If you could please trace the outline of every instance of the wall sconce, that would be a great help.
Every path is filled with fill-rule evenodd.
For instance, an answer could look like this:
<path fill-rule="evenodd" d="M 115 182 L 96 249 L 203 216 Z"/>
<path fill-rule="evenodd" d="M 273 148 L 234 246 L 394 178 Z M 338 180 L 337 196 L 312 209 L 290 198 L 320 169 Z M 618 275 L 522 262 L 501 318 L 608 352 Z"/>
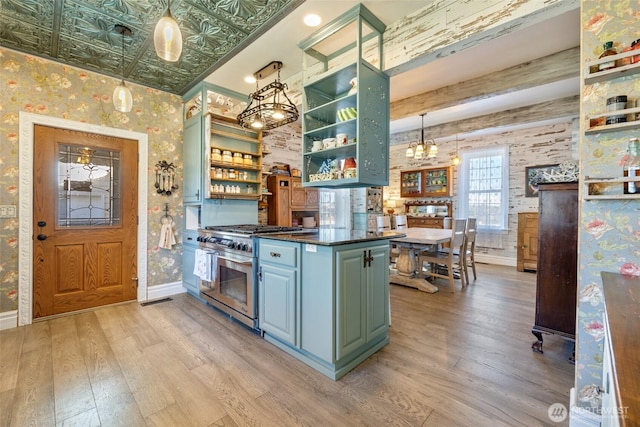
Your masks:
<path fill-rule="evenodd" d="M 180 29 L 176 20 L 172 17 L 170 9 L 170 0 L 169 0 L 166 13 L 157 23 L 154 32 L 154 45 L 156 53 L 159 57 L 169 62 L 176 62 L 180 58 L 182 50 L 182 37 Z"/>
<path fill-rule="evenodd" d="M 115 89 L 112 96 L 114 107 L 117 111 L 124 112 L 130 112 L 132 108 L 132 95 L 130 89 L 125 84 L 124 79 L 125 71 L 124 40 L 125 36 L 130 36 L 133 34 L 131 29 L 122 25 L 117 24 L 114 28 L 116 32 L 122 35 L 122 79 L 120 84 Z"/>
<path fill-rule="evenodd" d="M 155 186 L 157 193 L 165 195 L 171 195 L 173 190 L 175 190 L 179 188 L 175 181 L 175 165 L 172 163 L 167 163 L 166 161 L 162 160 L 155 165 Z"/>
<path fill-rule="evenodd" d="M 410 143 L 407 149 L 405 154 L 407 158 L 413 158 L 417 160 L 422 159 L 425 154 L 429 158 L 435 158 L 438 152 L 438 148 L 434 140 L 430 139 L 425 142 L 424 139 L 424 117 L 426 113 L 421 114 L 422 120 L 421 134 L 421 138 L 419 142 Z"/>
<path fill-rule="evenodd" d="M 278 61 L 274 61 L 253 74 L 256 79 L 256 91 L 249 95 L 250 101 L 247 106 L 237 117 L 238 124 L 244 127 L 251 127 L 255 129 L 261 129 L 268 130 L 296 121 L 299 115 L 296 107 L 291 101 L 286 94 L 287 85 L 280 82 L 280 70 L 282 67 L 282 62 Z M 278 73 L 277 80 L 259 89 L 258 82 L 260 78 L 268 76 L 276 70 Z"/>

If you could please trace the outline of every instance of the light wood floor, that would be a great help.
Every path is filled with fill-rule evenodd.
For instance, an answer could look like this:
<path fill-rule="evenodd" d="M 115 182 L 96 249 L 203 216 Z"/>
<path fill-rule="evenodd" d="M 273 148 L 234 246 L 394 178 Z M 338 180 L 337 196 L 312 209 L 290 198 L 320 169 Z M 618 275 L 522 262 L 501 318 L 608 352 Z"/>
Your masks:
<path fill-rule="evenodd" d="M 575 368 L 567 362 L 574 344 L 555 336 L 545 336 L 544 355 L 533 353 L 529 347 L 535 338 L 530 332 L 534 317 L 535 274 L 518 272 L 512 267 L 480 266 L 478 281 L 462 292 L 449 293 L 447 281 L 437 281 L 440 293 L 428 294 L 396 285 L 391 286 L 392 317 L 391 342 L 336 383 L 312 370 L 214 309 L 185 294 L 173 297 L 172 301 L 145 306 L 134 303 L 108 307 L 0 332 L 0 426 L 139 426 L 299 426 L 516 426 L 554 425 L 547 416 L 548 406 L 557 401 L 567 405 Z"/>

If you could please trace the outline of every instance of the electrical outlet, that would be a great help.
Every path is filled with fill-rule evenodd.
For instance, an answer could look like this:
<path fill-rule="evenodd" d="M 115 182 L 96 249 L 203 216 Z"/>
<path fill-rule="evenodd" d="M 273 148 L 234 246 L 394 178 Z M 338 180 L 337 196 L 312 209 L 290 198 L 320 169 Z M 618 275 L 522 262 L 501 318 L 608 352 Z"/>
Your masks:
<path fill-rule="evenodd" d="M 14 205 L 0 205 L 0 218 L 15 218 L 16 216 L 16 206 Z"/>

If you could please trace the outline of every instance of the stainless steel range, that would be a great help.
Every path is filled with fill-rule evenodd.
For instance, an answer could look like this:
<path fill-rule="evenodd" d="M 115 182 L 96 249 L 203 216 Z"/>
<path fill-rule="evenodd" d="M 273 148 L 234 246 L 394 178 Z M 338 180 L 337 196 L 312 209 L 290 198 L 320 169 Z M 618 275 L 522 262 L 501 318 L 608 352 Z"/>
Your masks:
<path fill-rule="evenodd" d="M 199 243 L 199 248 L 212 253 L 212 281 L 200 280 L 200 296 L 207 302 L 253 329 L 258 329 L 257 254 L 257 248 L 256 236 L 264 234 L 302 231 L 296 227 L 284 227 L 268 225 L 244 225 L 214 226 L 209 226 L 199 230 L 197 239 Z"/>

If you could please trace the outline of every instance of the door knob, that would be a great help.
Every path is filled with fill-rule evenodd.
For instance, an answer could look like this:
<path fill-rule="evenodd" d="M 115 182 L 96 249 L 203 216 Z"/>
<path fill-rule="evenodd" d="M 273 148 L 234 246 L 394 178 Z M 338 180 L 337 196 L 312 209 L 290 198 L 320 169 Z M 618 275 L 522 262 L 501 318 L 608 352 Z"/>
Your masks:
<path fill-rule="evenodd" d="M 38 240 L 43 241 L 47 239 L 47 235 L 43 234 L 38 234 L 37 237 Z"/>

